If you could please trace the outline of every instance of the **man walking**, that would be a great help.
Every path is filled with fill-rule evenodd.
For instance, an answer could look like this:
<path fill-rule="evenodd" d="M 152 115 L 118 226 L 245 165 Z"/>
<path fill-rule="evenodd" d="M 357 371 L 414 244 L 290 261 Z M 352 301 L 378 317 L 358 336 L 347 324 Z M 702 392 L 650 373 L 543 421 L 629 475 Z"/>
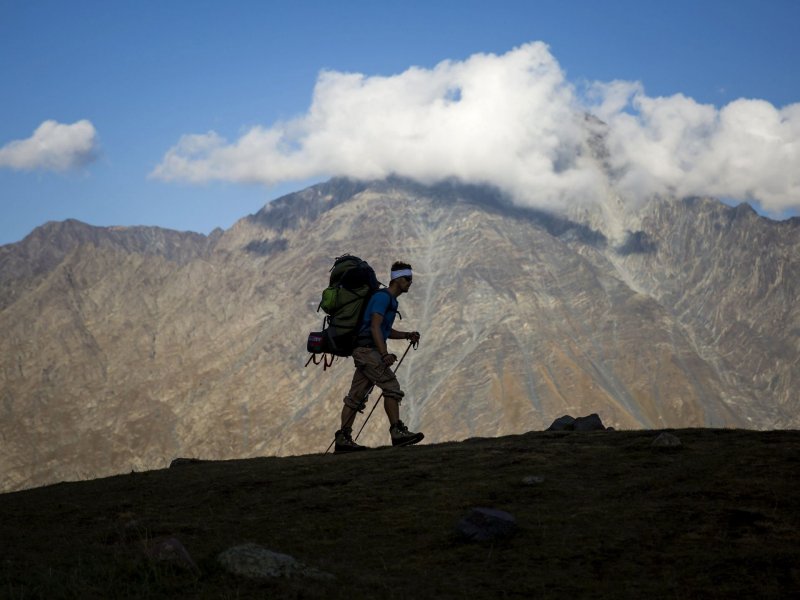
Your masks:
<path fill-rule="evenodd" d="M 367 403 L 367 397 L 374 384 L 381 388 L 384 398 L 384 408 L 390 424 L 390 433 L 393 445 L 400 446 L 415 444 L 425 438 L 423 433 L 410 432 L 399 418 L 400 403 L 404 394 L 391 368 L 398 358 L 387 351 L 386 339 L 405 339 L 416 344 L 420 338 L 419 332 L 401 332 L 392 328 L 398 309 L 398 297 L 409 291 L 413 278 L 411 266 L 402 262 L 395 262 L 392 266 L 389 286 L 374 293 L 367 305 L 354 350 L 352 355 L 356 368 L 350 389 L 345 399 L 341 417 L 341 429 L 335 433 L 335 452 L 350 452 L 367 449 L 352 439 L 352 428 L 357 412 L 362 412 Z"/>

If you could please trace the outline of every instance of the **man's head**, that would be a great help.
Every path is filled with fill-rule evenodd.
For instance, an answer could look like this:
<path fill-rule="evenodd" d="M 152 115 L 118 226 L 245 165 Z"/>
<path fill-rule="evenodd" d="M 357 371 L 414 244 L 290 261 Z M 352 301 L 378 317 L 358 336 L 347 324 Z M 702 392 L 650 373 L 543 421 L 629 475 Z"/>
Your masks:
<path fill-rule="evenodd" d="M 408 291 L 411 285 L 413 278 L 411 266 L 407 263 L 398 261 L 392 264 L 390 278 L 390 283 L 389 287 L 393 289 L 395 296 L 399 295 Z"/>

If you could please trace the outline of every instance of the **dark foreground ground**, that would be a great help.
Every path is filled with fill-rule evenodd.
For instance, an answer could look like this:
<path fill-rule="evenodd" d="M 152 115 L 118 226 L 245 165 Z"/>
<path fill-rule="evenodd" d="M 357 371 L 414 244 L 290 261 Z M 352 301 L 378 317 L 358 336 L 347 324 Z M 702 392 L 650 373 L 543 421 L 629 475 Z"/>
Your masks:
<path fill-rule="evenodd" d="M 783 598 L 800 596 L 800 432 L 762 432 L 699 429 L 672 431 L 684 444 L 679 450 L 650 447 L 658 432 L 531 433 L 518 436 L 396 449 L 387 448 L 350 456 L 317 455 L 205 463 L 0 495 L 0 598 L 375 598 L 386 599 L 437 598 Z M 335 575 L 336 580 L 286 579 L 254 581 L 227 574 L 215 560 L 224 549 L 251 541 Z M 457 522 L 471 507 L 492 507 L 512 513 L 520 526 L 515 536 L 496 543 L 464 543 L 452 535 Z M 179 538 L 199 568 L 198 572 L 152 558 L 145 550 L 164 537 Z M 522 479 L 533 475 L 544 480 L 527 486 Z"/>

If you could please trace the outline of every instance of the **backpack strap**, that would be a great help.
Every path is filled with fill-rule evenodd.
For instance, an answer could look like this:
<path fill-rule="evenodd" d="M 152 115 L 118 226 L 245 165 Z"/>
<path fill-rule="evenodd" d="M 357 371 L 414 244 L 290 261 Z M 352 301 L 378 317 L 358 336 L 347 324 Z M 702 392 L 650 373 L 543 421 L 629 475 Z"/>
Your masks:
<path fill-rule="evenodd" d="M 402 321 L 402 316 L 399 310 L 398 311 L 399 305 L 397 299 L 392 296 L 388 289 L 388 287 L 384 287 L 377 290 L 373 292 L 372 296 L 382 292 L 386 292 L 390 297 L 390 302 L 389 306 L 395 305 L 393 311 Z"/>
<path fill-rule="evenodd" d="M 399 310 L 399 304 L 396 298 L 393 297 L 388 290 L 388 287 L 384 287 L 379 289 L 375 291 L 373 295 L 382 292 L 387 292 L 390 296 L 390 307 L 393 303 L 395 307 L 394 312 L 401 321 L 402 319 L 402 315 Z"/>
<path fill-rule="evenodd" d="M 306 368 L 312 361 L 316 365 L 323 364 L 323 372 L 330 368 L 337 357 L 332 354 L 322 353 L 324 354 L 319 355 L 319 358 L 313 353 L 305 364 Z"/>

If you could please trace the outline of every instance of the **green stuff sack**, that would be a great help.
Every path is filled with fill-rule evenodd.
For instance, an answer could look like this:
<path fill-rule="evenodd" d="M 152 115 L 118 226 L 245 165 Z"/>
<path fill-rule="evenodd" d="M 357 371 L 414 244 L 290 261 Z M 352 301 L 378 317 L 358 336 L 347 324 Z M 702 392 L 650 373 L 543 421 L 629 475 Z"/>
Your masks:
<path fill-rule="evenodd" d="M 327 287 L 322 294 L 322 299 L 319 306 L 326 314 L 333 315 L 336 310 L 338 294 L 338 288 L 334 287 Z"/>

